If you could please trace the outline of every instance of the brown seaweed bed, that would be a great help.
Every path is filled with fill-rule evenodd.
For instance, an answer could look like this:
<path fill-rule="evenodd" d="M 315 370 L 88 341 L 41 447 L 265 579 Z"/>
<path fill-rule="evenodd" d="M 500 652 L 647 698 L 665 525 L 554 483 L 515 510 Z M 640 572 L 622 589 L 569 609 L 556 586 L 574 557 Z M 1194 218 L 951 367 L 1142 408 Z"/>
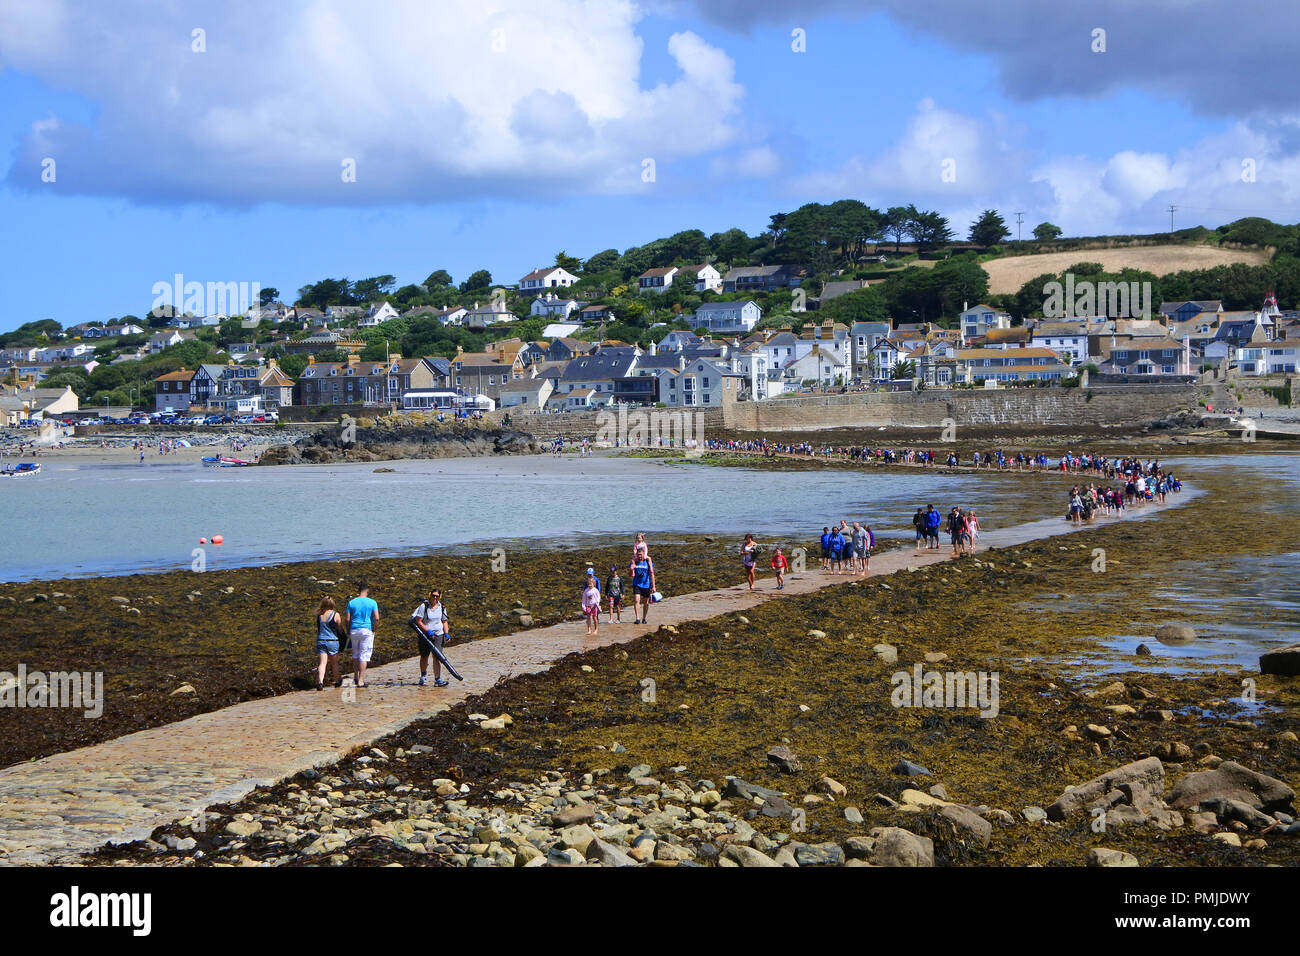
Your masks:
<path fill-rule="evenodd" d="M 558 769 L 571 778 L 604 769 L 618 775 L 643 762 L 659 775 L 684 766 L 683 776 L 720 781 L 729 774 L 788 792 L 796 803 L 827 775 L 847 787 L 845 798 L 807 804 L 807 844 L 842 841 L 880 825 L 899 826 L 933 838 L 939 865 L 1083 865 L 1090 847 L 1122 847 L 1146 865 L 1300 865 L 1300 837 L 1269 835 L 1264 848 L 1233 847 L 1186 826 L 1169 832 L 1143 826 L 1094 834 L 1085 818 L 1076 823 L 998 828 L 986 851 L 960 840 L 932 814 L 905 813 L 876 800 L 919 784 L 891 771 L 901 757 L 925 766 L 952 801 L 1003 809 L 1019 818 L 1023 807 L 1048 805 L 1066 789 L 1177 741 L 1196 753 L 1187 763 L 1165 763 L 1171 783 L 1209 754 L 1300 785 L 1300 747 L 1294 739 L 1300 680 L 1252 673 L 1262 706 L 1242 714 L 1242 675 L 1237 669 L 1193 676 L 1136 672 L 1090 678 L 1050 658 L 1088 647 L 1098 633 L 1152 633 L 1170 612 L 1143 599 L 1154 562 L 1223 560 L 1288 545 L 1258 538 L 1269 502 L 1211 486 L 1207 495 L 1152 520 L 1119 522 L 1079 537 L 1053 538 L 925 569 L 768 603 L 741 616 L 729 614 L 622 645 L 569 656 L 545 673 L 514 678 L 436 718 L 420 721 L 376 743 L 387 754 L 421 745 L 430 749 L 384 765 L 401 786 L 426 787 L 435 777 L 464 781 L 469 804 L 491 807 L 499 788 Z M 896 709 L 890 702 L 890 675 L 922 661 L 928 651 L 948 654 L 941 668 L 1000 674 L 1000 712 L 986 720 L 972 710 Z M 354 864 L 437 865 L 442 858 L 415 854 L 384 839 L 350 842 L 345 860 Z M 1116 679 L 1176 716 L 1163 723 L 1108 711 L 1115 698 L 1089 694 Z M 255 791 L 239 803 L 210 809 L 219 815 L 283 806 L 302 779 Z M 1094 604 L 1087 613 L 1044 613 L 1040 608 L 1066 590 L 1075 604 L 1101 592 L 1128 592 L 1133 600 Z M 209 864 L 233 838 L 217 829 L 197 834 L 174 824 L 153 835 L 195 836 Z M 159 862 L 156 850 L 140 842 L 99 851 L 97 863 Z M 473 713 L 512 715 L 509 731 L 492 737 L 475 731 L 466 718 Z M 803 770 L 777 774 L 765 757 L 770 747 L 784 743 L 800 756 Z M 283 858 L 286 846 L 271 847 L 254 834 L 238 851 L 249 860 Z M 1098 744 L 1066 729 L 1102 724 L 1113 733 Z M 771 836 L 790 824 L 758 815 L 751 824 Z M 897 647 L 898 663 L 886 663 L 871 650 L 880 641 Z M 1092 554 L 1100 546 L 1111 556 L 1105 573 L 1092 573 Z M 359 767 L 356 754 L 326 772 L 347 778 Z M 647 676 L 658 684 L 655 703 L 644 702 L 639 689 Z M 843 814 L 845 804 L 860 807 L 864 822 L 852 825 Z M 375 814 L 397 812 L 381 800 L 385 785 L 376 785 Z M 291 864 L 326 862 L 323 857 L 291 856 Z"/>
<path fill-rule="evenodd" d="M 340 606 L 355 594 L 356 583 L 367 580 L 389 623 L 381 625 L 374 660 L 377 665 L 410 655 L 409 640 L 388 640 L 432 585 L 441 587 L 451 614 L 452 635 L 457 642 L 498 635 L 520 629 L 505 613 L 517 599 L 526 602 L 537 627 L 574 617 L 585 563 L 593 563 L 603 579 L 611 564 L 626 565 L 631 545 L 508 552 L 505 573 L 491 573 L 489 555 L 302 562 L 265 567 L 0 584 L 0 611 L 8 606 L 1 670 L 15 671 L 19 660 L 31 671 L 103 671 L 104 713 L 92 721 L 73 708 L 0 709 L 0 767 L 100 742 L 242 702 L 314 686 L 314 613 L 321 595 L 330 594 Z M 670 594 L 719 588 L 744 580 L 738 560 L 719 560 L 719 545 L 703 540 L 655 544 L 661 589 Z M 196 693 L 171 695 L 186 682 Z"/>

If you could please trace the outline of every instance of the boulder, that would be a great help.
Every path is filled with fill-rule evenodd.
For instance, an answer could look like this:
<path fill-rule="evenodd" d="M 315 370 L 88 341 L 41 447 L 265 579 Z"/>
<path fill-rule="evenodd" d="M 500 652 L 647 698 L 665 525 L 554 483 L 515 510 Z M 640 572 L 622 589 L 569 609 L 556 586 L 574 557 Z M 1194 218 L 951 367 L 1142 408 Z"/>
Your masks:
<path fill-rule="evenodd" d="M 798 757 L 790 748 L 783 745 L 779 745 L 770 749 L 767 754 L 768 763 L 782 773 L 793 774 L 803 771 L 802 764 Z"/>
<path fill-rule="evenodd" d="M 1112 805 L 1122 801 L 1123 794 L 1117 792 L 1122 784 L 1135 785 L 1157 798 L 1163 793 L 1165 774 L 1163 765 L 1158 757 L 1152 756 L 1117 768 L 1065 792 L 1047 808 L 1047 818 L 1059 822 L 1075 814 L 1083 812 L 1090 804 L 1103 799 L 1113 792 Z"/>
<path fill-rule="evenodd" d="M 992 831 L 992 825 L 977 813 L 969 808 L 961 805 L 950 804 L 939 809 L 939 814 L 955 826 L 954 827 L 972 837 L 984 848 L 988 847 L 991 839 Z"/>
<path fill-rule="evenodd" d="M 1088 851 L 1087 865 L 1091 867 L 1136 867 L 1140 866 L 1136 857 L 1126 852 L 1109 848 L 1095 847 Z"/>
<path fill-rule="evenodd" d="M 905 759 L 901 759 L 891 768 L 891 772 L 900 775 L 909 777 L 918 776 L 933 776 L 933 774 L 925 767 Z"/>
<path fill-rule="evenodd" d="M 1183 644 L 1195 640 L 1197 636 L 1196 631 L 1191 626 L 1184 624 L 1165 624 L 1158 627 L 1155 632 L 1155 638 L 1165 644 Z"/>
<path fill-rule="evenodd" d="M 637 861 L 620 848 L 595 837 L 588 844 L 585 851 L 586 859 L 599 861 L 602 865 L 620 867 L 638 865 Z"/>
<path fill-rule="evenodd" d="M 799 846 L 795 851 L 795 857 L 800 866 L 831 865 L 842 865 L 845 860 L 845 851 L 837 844 L 829 842 L 820 844 Z"/>
<path fill-rule="evenodd" d="M 552 822 L 554 826 L 560 829 L 574 825 L 593 822 L 595 818 L 595 806 L 583 803 L 562 810 L 552 816 Z"/>
<path fill-rule="evenodd" d="M 1283 781 L 1251 770 L 1233 761 L 1223 761 L 1215 769 L 1188 774 L 1175 784 L 1167 801 L 1169 806 L 1178 809 L 1198 808 L 1201 803 L 1217 798 L 1239 801 L 1257 810 L 1288 810 L 1295 796 L 1294 790 Z"/>
<path fill-rule="evenodd" d="M 1264 654 L 1260 658 L 1260 670 L 1262 674 L 1271 674 L 1291 676 L 1300 675 L 1300 643 L 1279 648 Z"/>
<path fill-rule="evenodd" d="M 722 850 L 719 861 L 719 866 L 760 867 L 778 868 L 780 865 L 763 853 L 753 848 L 742 844 L 732 843 Z"/>
<path fill-rule="evenodd" d="M 870 862 L 880 866 L 911 867 L 934 867 L 933 843 L 931 839 L 918 836 L 904 829 L 895 827 L 877 827 L 870 830 L 870 835 L 875 841 Z"/>

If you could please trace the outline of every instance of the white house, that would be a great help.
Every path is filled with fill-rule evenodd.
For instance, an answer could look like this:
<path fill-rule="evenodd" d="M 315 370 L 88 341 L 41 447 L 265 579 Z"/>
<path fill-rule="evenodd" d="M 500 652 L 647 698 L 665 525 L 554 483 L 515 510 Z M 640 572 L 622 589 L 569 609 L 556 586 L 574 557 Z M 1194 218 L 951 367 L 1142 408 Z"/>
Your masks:
<path fill-rule="evenodd" d="M 438 322 L 445 327 L 458 326 L 462 326 L 470 311 L 462 306 L 449 306 L 438 311 L 435 316 Z"/>
<path fill-rule="evenodd" d="M 748 384 L 750 397 L 754 400 L 763 400 L 769 397 L 768 382 L 768 359 L 757 345 L 751 345 L 732 353 L 732 367 L 742 375 Z"/>
<path fill-rule="evenodd" d="M 547 268 L 537 269 L 522 277 L 519 283 L 519 290 L 523 292 L 539 290 L 550 288 L 567 288 L 578 281 L 578 277 L 557 266 Z"/>
<path fill-rule="evenodd" d="M 1235 354 L 1240 374 L 1254 376 L 1283 373 L 1295 373 L 1300 355 L 1300 343 L 1285 341 L 1273 341 L 1265 343 L 1252 343 L 1238 348 Z"/>
<path fill-rule="evenodd" d="M 646 271 L 639 276 L 638 282 L 640 291 L 662 291 L 672 285 L 674 278 L 680 270 L 676 267 L 668 267 L 666 268 L 654 268 Z"/>
<path fill-rule="evenodd" d="M 521 407 L 526 410 L 542 410 L 554 391 L 554 385 L 552 379 L 548 377 L 517 380 L 500 390 L 498 402 L 498 408 L 508 408 Z"/>
<path fill-rule="evenodd" d="M 703 327 L 712 332 L 728 334 L 733 333 L 746 333 L 751 332 L 762 316 L 761 310 L 757 304 L 751 300 L 705 303 L 697 307 L 693 321 L 695 327 Z"/>
<path fill-rule="evenodd" d="M 889 337 L 891 330 L 890 322 L 886 321 L 854 322 L 850 330 L 850 360 L 855 377 L 867 378 L 871 376 L 871 362 L 872 350 L 881 340 Z"/>
<path fill-rule="evenodd" d="M 723 286 L 723 278 L 716 268 L 709 264 L 683 266 L 681 271 L 696 271 L 695 289 L 697 292 L 710 291 L 721 291 Z"/>
<path fill-rule="evenodd" d="M 846 383 L 850 376 L 850 367 L 835 353 L 818 345 L 802 357 L 786 364 L 783 368 L 783 376 L 787 382 L 797 384 L 811 379 L 819 385 L 835 386 Z"/>
<path fill-rule="evenodd" d="M 1051 349 L 1074 365 L 1082 365 L 1088 358 L 1088 337 L 1086 326 L 1075 323 L 1040 322 L 1034 327 L 1030 342 L 1030 347 Z"/>
<path fill-rule="evenodd" d="M 562 321 L 568 319 L 574 312 L 578 310 L 585 304 L 570 298 L 558 298 L 552 291 L 543 295 L 539 293 L 532 303 L 530 309 L 530 314 L 534 316 L 555 318 Z"/>
<path fill-rule="evenodd" d="M 398 317 L 400 313 L 389 303 L 386 301 L 379 305 L 372 305 L 357 322 L 358 328 L 367 328 L 374 327 L 389 319 Z"/>
<path fill-rule="evenodd" d="M 474 308 L 468 311 L 463 321 L 464 326 L 472 329 L 477 328 L 485 328 L 493 324 L 513 322 L 517 319 L 512 313 L 502 307 L 498 307 L 494 301 L 481 306 L 476 302 Z"/>
<path fill-rule="evenodd" d="M 964 338 L 969 339 L 984 335 L 991 329 L 998 328 L 1002 329 L 1009 328 L 1011 323 L 1011 316 L 1007 313 L 1001 312 L 987 305 L 980 304 L 962 311 L 959 316 L 960 327 Z"/>

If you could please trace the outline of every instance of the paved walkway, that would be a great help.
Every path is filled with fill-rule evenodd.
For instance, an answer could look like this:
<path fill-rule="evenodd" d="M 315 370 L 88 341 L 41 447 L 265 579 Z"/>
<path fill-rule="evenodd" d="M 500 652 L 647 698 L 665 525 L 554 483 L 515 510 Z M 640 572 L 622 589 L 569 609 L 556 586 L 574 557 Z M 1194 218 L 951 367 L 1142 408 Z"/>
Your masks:
<path fill-rule="evenodd" d="M 671 597 L 655 607 L 650 625 L 617 624 L 602 624 L 598 640 L 586 639 L 584 622 L 567 622 L 449 647 L 448 655 L 466 680 L 443 689 L 417 686 L 418 658 L 408 658 L 370 670 L 367 688 L 299 692 L 247 702 L 92 746 L 0 770 L 0 864 L 74 863 L 77 855 L 103 845 L 146 837 L 154 828 L 217 803 L 236 800 L 258 786 L 273 784 L 308 768 L 326 765 L 416 720 L 432 716 L 469 697 L 487 691 L 503 676 L 540 672 L 572 652 L 631 641 L 664 624 L 679 624 L 744 610 L 777 597 L 802 595 L 860 578 L 823 574 L 810 556 L 810 572 L 787 575 L 785 590 L 777 592 L 774 579 L 760 579 L 762 588 L 751 593 L 742 586 Z M 1006 547 L 1076 530 L 1062 519 L 1047 519 L 980 534 L 980 547 Z M 913 554 L 911 547 L 872 558 L 872 578 L 947 560 L 951 550 L 945 545 L 941 550 Z M 382 625 L 378 641 L 412 641 L 404 626 Z M 1171 498 L 1167 508 L 1194 498 L 1190 489 Z M 1132 520 L 1160 509 L 1150 504 L 1122 520 Z M 1094 526 L 1116 520 L 1098 516 Z"/>

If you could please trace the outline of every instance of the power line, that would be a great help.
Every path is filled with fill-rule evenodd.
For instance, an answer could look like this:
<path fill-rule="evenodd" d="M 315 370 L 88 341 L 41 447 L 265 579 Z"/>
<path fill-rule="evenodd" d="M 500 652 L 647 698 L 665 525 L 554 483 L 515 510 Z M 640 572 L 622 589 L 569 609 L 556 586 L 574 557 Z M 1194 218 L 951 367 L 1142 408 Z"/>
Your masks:
<path fill-rule="evenodd" d="M 1171 204 L 1167 207 L 1170 214 L 1170 230 L 1171 235 L 1174 231 L 1174 214 L 1178 207 L 1175 205 Z"/>
<path fill-rule="evenodd" d="M 1017 220 L 1017 242 L 1021 241 L 1021 225 L 1023 221 L 1023 212 L 1016 212 Z"/>

